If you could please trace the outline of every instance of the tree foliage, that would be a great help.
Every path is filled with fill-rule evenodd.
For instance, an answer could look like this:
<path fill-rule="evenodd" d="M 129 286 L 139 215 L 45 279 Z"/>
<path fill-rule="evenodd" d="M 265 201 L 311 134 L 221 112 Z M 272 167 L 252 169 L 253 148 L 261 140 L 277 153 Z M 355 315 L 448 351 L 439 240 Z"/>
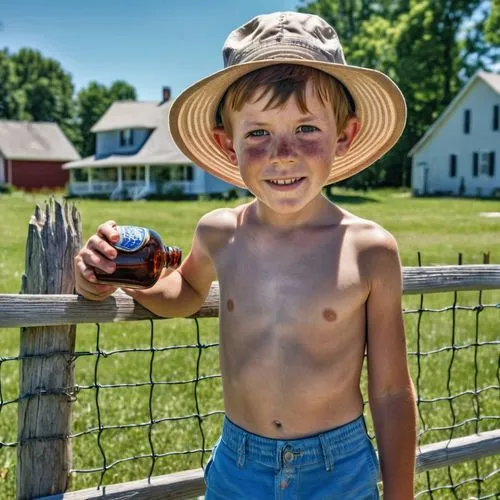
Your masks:
<path fill-rule="evenodd" d="M 6 48 L 0 51 L 0 119 L 23 120 L 38 122 L 54 122 L 58 124 L 69 139 L 82 154 L 88 155 L 94 152 L 94 138 L 90 132 L 90 128 L 114 101 L 127 99 L 132 101 L 137 99 L 135 88 L 123 81 L 115 81 L 108 88 L 95 82 L 90 82 L 87 88 L 83 89 L 75 96 L 71 75 L 63 69 L 59 62 L 51 58 L 44 57 L 39 51 L 25 47 L 12 54 Z"/>
<path fill-rule="evenodd" d="M 492 0 L 491 12 L 485 23 L 485 37 L 487 42 L 493 45 L 500 46 L 500 0 Z"/>
<path fill-rule="evenodd" d="M 344 183 L 354 186 L 361 186 L 366 184 L 409 185 L 410 160 L 406 155 L 472 75 L 479 69 L 491 69 L 498 60 L 498 44 L 500 0 L 487 1 L 483 0 L 385 0 L 372 2 L 363 0 L 315 0 L 302 2 L 301 11 L 319 14 L 333 25 L 339 35 L 349 64 L 368 67 L 384 72 L 398 84 L 406 98 L 408 110 L 408 117 L 405 132 L 395 148 L 371 168 Z"/>
<path fill-rule="evenodd" d="M 80 132 L 82 138 L 81 151 L 83 157 L 91 155 L 95 152 L 95 135 L 90 132 L 92 127 L 105 112 L 114 101 L 123 100 L 137 100 L 136 89 L 124 81 L 115 81 L 109 88 L 92 80 L 86 88 L 81 89 L 77 96 L 77 108 L 78 124 Z"/>

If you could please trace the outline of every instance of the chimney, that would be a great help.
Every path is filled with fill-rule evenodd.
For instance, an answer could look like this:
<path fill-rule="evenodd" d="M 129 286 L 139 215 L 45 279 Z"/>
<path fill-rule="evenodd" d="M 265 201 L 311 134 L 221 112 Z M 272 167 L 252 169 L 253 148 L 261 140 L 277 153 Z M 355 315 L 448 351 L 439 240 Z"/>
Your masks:
<path fill-rule="evenodd" d="M 167 86 L 163 86 L 162 91 L 162 104 L 170 100 L 171 94 L 171 88 Z"/>

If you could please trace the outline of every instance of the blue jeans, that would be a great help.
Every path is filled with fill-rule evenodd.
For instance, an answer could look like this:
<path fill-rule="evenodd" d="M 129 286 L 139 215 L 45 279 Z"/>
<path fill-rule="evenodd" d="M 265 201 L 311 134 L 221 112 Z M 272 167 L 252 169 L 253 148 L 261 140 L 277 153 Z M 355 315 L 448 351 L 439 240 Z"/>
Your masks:
<path fill-rule="evenodd" d="M 367 434 L 363 415 L 353 421 L 323 433 L 305 438 L 284 440 L 266 438 L 246 431 L 225 418 L 221 435 L 205 468 L 206 500 L 320 500 L 347 499 L 364 500 L 378 499 L 377 482 L 379 466 L 375 451 Z"/>

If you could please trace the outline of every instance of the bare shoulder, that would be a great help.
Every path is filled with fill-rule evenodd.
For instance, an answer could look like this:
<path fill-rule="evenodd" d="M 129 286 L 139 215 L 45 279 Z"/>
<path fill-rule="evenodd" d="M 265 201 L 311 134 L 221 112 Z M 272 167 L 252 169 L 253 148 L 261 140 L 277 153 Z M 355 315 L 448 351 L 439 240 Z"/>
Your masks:
<path fill-rule="evenodd" d="M 345 223 L 348 227 L 348 232 L 353 247 L 357 254 L 359 266 L 365 276 L 373 279 L 390 272 L 399 273 L 401 266 L 397 241 L 393 235 L 386 229 L 376 222 L 356 216 L 346 211 L 345 210 L 344 219 Z"/>
<path fill-rule="evenodd" d="M 233 208 L 226 207 L 216 209 L 203 215 L 200 219 L 197 225 L 195 236 L 199 243 L 211 254 L 227 242 L 232 237 L 240 222 L 241 216 L 248 204 L 244 204 Z"/>

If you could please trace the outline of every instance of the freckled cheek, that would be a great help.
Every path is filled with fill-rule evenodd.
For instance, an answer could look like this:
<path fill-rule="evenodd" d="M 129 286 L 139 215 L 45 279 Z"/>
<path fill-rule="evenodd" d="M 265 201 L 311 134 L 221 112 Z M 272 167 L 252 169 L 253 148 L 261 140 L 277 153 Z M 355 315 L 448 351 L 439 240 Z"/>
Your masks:
<path fill-rule="evenodd" d="M 268 152 L 266 146 L 262 145 L 257 145 L 255 146 L 248 146 L 240 150 L 240 154 L 238 156 L 239 162 L 243 164 L 249 164 L 261 161 L 267 156 Z"/>
<path fill-rule="evenodd" d="M 326 145 L 318 141 L 300 141 L 297 145 L 297 149 L 300 154 L 306 156 L 310 158 L 314 157 L 321 158 L 327 158 L 331 153 L 331 148 L 326 147 Z"/>

